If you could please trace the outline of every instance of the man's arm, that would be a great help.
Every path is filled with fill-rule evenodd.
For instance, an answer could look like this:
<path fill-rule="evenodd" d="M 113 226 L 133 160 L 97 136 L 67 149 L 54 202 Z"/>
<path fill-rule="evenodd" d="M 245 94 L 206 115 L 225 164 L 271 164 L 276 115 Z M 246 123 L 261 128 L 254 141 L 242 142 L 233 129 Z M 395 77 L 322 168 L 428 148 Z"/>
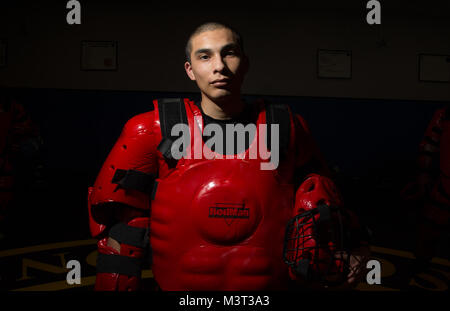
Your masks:
<path fill-rule="evenodd" d="M 443 121 L 445 113 L 445 109 L 439 109 L 434 114 L 427 128 L 423 138 L 419 145 L 418 167 L 419 171 L 417 182 L 419 186 L 419 195 L 424 195 L 431 186 L 432 181 L 439 175 L 439 164 L 440 144 L 443 128 Z"/>
<path fill-rule="evenodd" d="M 329 177 L 331 176 L 331 172 L 324 157 L 312 136 L 306 121 L 299 115 L 295 113 L 294 119 L 295 133 L 296 171 L 294 176 L 297 188 L 307 175 L 313 173 Z"/>
<path fill-rule="evenodd" d="M 118 140 L 112 149 L 101 169 L 93 187 L 89 187 L 88 203 L 89 209 L 91 234 L 99 240 L 98 245 L 97 274 L 95 290 L 137 290 L 140 285 L 141 266 L 146 256 L 149 247 L 150 197 L 152 186 L 158 172 L 158 165 L 156 153 L 157 147 L 157 138 L 153 132 L 154 112 L 152 111 L 134 117 L 127 122 Z"/>
<path fill-rule="evenodd" d="M 443 129 L 442 128 L 442 124 L 445 114 L 445 109 L 439 109 L 434 113 L 432 118 L 427 127 L 423 137 L 419 145 L 419 149 L 417 161 L 417 176 L 413 181 L 406 185 L 404 189 L 401 192 L 401 196 L 406 200 L 411 200 L 422 199 L 429 195 L 434 181 L 437 177 L 439 173 L 439 166 L 440 144 Z"/>
<path fill-rule="evenodd" d="M 365 270 L 365 266 L 370 253 L 367 239 L 364 235 L 365 230 L 361 226 L 355 214 L 349 210 L 344 208 L 343 200 L 341 195 L 334 182 L 330 179 L 331 173 L 322 154 L 312 137 L 305 121 L 301 116 L 296 115 L 296 131 L 297 163 L 296 175 L 298 188 L 296 194 L 295 207 L 293 215 L 295 217 L 308 211 L 317 210 L 321 206 L 325 205 L 329 207 L 339 208 L 340 212 L 343 217 L 342 221 L 343 229 L 350 234 L 346 234 L 346 236 L 351 236 L 351 240 L 346 239 L 346 244 L 351 243 L 352 251 L 349 258 L 347 253 L 335 253 L 339 258 L 319 258 L 326 253 L 316 253 L 318 260 L 327 260 L 334 263 L 336 269 L 340 269 L 339 266 L 342 261 L 347 261 L 349 265 L 349 269 L 346 284 L 352 286 L 356 285 L 361 278 Z M 303 278 L 291 269 L 291 276 L 297 280 Z M 307 243 L 317 243 L 314 239 L 308 238 Z M 305 258 L 310 257 L 311 253 L 305 252 L 303 254 Z M 315 220 L 320 219 L 320 214 L 316 214 Z M 307 230 L 312 230 L 312 227 L 308 225 Z M 321 239 L 326 234 L 322 232 L 322 237 L 316 237 Z M 337 241 L 330 241 L 331 245 Z"/>

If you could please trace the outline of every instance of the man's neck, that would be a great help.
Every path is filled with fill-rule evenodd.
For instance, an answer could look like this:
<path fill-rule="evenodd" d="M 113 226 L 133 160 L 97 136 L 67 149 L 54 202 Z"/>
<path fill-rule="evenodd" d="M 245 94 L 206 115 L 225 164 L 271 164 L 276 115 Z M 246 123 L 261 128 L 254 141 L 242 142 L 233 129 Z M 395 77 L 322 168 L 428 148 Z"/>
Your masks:
<path fill-rule="evenodd" d="M 221 120 L 225 120 L 233 118 L 239 115 L 243 111 L 244 107 L 244 103 L 241 99 L 240 96 L 223 102 L 218 103 L 214 102 L 205 96 L 202 95 L 201 107 L 203 111 L 203 113 L 210 117 L 214 119 Z"/>

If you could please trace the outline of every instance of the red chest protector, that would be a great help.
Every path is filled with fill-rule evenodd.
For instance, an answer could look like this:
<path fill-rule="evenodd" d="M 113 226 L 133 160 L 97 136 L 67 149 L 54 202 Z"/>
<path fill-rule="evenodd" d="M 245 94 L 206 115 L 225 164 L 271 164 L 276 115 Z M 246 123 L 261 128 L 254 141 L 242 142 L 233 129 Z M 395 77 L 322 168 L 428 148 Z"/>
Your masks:
<path fill-rule="evenodd" d="M 259 128 L 259 124 L 266 124 L 267 107 L 259 102 L 256 132 L 248 150 L 229 159 L 208 150 L 216 157 L 212 159 L 194 159 L 193 146 L 205 146 L 202 137 L 203 124 L 199 108 L 192 102 L 186 99 L 177 106 L 185 109 L 185 121 L 189 125 L 190 143 L 186 154 L 191 156 L 191 160 L 186 156 L 178 161 L 175 167 L 160 175 L 157 181 L 157 186 L 151 206 L 150 240 L 153 256 L 152 268 L 155 279 L 163 290 L 245 290 L 284 289 L 289 278 L 287 265 L 283 261 L 283 243 L 286 224 L 292 215 L 294 203 L 294 191 L 291 180 L 294 169 L 294 128 L 291 114 L 286 110 L 289 120 L 288 147 L 286 155 L 275 170 L 261 170 L 261 162 L 267 162 L 268 151 L 265 146 L 265 131 Z M 160 123 L 162 107 L 161 102 L 155 105 L 155 122 Z M 257 159 L 249 159 L 249 153 L 254 150 L 265 150 Z M 164 125 L 161 124 L 162 132 L 164 137 Z M 275 114 L 269 114 L 273 120 Z"/>

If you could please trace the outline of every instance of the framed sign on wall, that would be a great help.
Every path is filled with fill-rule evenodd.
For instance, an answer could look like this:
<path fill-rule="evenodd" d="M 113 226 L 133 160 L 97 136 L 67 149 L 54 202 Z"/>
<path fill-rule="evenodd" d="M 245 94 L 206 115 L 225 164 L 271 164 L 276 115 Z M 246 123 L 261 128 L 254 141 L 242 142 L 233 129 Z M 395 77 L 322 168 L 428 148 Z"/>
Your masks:
<path fill-rule="evenodd" d="M 115 41 L 81 41 L 81 70 L 86 71 L 114 71 L 118 69 L 118 43 Z"/>
<path fill-rule="evenodd" d="M 419 66 L 418 64 L 419 70 L 418 69 L 419 76 L 419 81 L 426 82 L 450 82 L 450 55 L 424 54 L 419 54 L 418 58 Z"/>
<path fill-rule="evenodd" d="M 331 50 L 319 49 L 317 56 L 317 70 L 318 78 L 328 78 L 347 79 L 351 79 L 352 75 L 352 55 L 351 51 L 345 50 Z"/>

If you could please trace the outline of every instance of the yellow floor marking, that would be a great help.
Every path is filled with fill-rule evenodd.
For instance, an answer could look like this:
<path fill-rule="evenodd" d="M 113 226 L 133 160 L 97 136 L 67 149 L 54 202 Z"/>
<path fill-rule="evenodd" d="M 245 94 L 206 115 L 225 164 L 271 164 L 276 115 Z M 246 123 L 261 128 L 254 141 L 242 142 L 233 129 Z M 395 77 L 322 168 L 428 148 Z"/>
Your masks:
<path fill-rule="evenodd" d="M 59 281 L 27 287 L 11 290 L 14 291 L 54 291 L 61 290 L 78 288 L 86 286 L 93 286 L 95 283 L 96 276 L 87 277 L 81 278 L 81 284 L 76 284 L 70 285 L 65 281 Z M 142 273 L 142 279 L 153 278 L 153 274 L 151 270 L 143 270 Z"/>
<path fill-rule="evenodd" d="M 74 247 L 86 245 L 92 245 L 97 243 L 97 239 L 89 239 L 85 240 L 81 240 L 65 242 L 52 243 L 48 244 L 36 245 L 34 246 L 0 251 L 0 258 L 14 256 L 23 254 L 30 253 L 38 252 L 47 250 L 63 248 Z"/>

